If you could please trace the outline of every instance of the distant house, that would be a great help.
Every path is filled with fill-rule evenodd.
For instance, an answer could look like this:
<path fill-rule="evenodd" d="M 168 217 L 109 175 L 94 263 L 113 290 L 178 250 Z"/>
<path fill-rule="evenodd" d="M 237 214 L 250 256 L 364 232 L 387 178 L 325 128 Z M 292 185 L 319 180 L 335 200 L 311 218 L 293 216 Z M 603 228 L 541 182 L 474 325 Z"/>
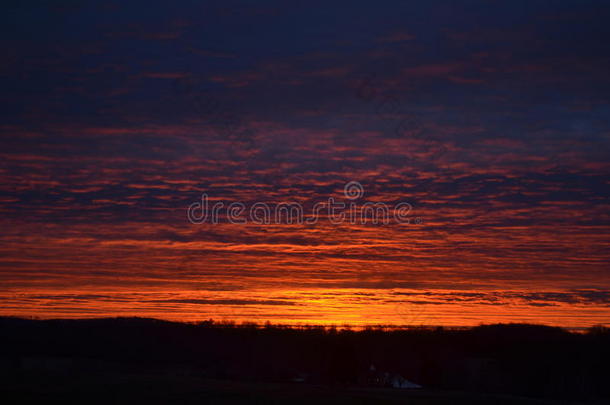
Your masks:
<path fill-rule="evenodd" d="M 420 385 L 414 383 L 407 380 L 403 377 L 401 375 L 395 374 L 390 378 L 390 383 L 393 388 L 419 389 L 422 388 Z"/>
<path fill-rule="evenodd" d="M 372 363 L 368 371 L 365 383 L 365 385 L 375 387 L 387 387 L 405 389 L 419 389 L 423 387 L 406 379 L 402 376 L 396 373 L 382 372 L 378 371 Z"/>
<path fill-rule="evenodd" d="M 296 373 L 291 379 L 291 381 L 297 383 L 301 383 L 306 382 L 309 378 L 309 374 L 307 373 Z"/>

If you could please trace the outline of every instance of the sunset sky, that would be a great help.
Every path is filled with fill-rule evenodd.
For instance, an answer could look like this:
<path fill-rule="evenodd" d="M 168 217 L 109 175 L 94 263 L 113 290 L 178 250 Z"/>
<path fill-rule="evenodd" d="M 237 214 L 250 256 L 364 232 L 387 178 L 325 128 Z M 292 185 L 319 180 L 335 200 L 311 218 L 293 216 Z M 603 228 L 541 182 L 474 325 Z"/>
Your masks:
<path fill-rule="evenodd" d="M 531 322 L 571 327 L 610 323 L 610 4 L 606 1 L 225 1 L 60 1 L 8 2 L 2 5 L 0 145 L 0 315 L 54 318 L 137 316 L 190 321 L 209 319 L 299 324 L 475 325 L 496 322 Z M 325 210 L 317 223 L 231 223 L 222 214 L 218 222 L 191 223 L 186 215 L 189 206 L 200 201 L 204 193 L 212 204 L 300 203 L 308 216 L 316 204 L 325 202 L 410 204 L 409 221 L 380 224 L 330 221 Z M 346 199 L 344 185 L 359 182 L 364 193 L 353 200 Z"/>

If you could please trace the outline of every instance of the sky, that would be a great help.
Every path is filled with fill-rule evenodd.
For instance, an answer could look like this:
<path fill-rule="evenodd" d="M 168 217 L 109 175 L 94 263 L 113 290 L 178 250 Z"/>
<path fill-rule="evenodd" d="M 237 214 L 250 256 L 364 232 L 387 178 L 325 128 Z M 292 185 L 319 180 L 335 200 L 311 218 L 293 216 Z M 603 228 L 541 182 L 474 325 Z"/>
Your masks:
<path fill-rule="evenodd" d="M 610 23 L 610 5 L 604 1 L 315 1 L 60 1 L 3 2 L 1 14 L 0 113 L 0 315 L 51 318 L 138 316 L 187 321 L 212 319 L 293 324 L 465 326 L 499 322 L 530 322 L 570 327 L 610 324 Z M 327 211 L 330 202 L 358 208 L 368 203 L 390 208 L 390 220 L 355 220 Z M 275 206 L 298 203 L 309 221 L 277 220 Z M 249 215 L 256 206 L 270 209 L 272 220 L 260 221 Z M 203 222 L 204 202 L 224 205 Z M 228 214 L 230 203 L 244 208 L 238 220 Z M 408 208 L 395 216 L 397 204 Z"/>

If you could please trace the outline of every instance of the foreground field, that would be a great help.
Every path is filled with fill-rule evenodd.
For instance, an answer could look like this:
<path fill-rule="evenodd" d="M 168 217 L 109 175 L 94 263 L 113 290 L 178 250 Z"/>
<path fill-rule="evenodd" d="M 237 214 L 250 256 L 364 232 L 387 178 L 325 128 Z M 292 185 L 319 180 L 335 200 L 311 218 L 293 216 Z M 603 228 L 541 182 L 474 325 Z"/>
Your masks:
<path fill-rule="evenodd" d="M 11 398 L 10 403 L 41 403 L 51 399 L 53 403 L 292 403 L 405 403 L 409 404 L 478 403 L 607 403 L 610 398 L 610 332 L 603 326 L 580 333 L 538 325 L 492 325 L 456 330 L 442 328 L 398 330 L 339 330 L 317 327 L 296 329 L 276 326 L 228 325 L 209 322 L 190 324 L 135 318 L 77 320 L 32 320 L 0 317 L 0 399 Z"/>
<path fill-rule="evenodd" d="M 305 384 L 240 382 L 153 374 L 92 374 L 76 376 L 63 376 L 26 373 L 3 380 L 0 386 L 0 393 L 6 404 L 62 403 L 127 404 L 274 404 L 414 404 L 533 404 L 545 404 L 566 403 L 561 402 L 536 400 L 509 396 L 423 390 L 405 390 L 382 388 L 369 388 L 335 387 Z"/>

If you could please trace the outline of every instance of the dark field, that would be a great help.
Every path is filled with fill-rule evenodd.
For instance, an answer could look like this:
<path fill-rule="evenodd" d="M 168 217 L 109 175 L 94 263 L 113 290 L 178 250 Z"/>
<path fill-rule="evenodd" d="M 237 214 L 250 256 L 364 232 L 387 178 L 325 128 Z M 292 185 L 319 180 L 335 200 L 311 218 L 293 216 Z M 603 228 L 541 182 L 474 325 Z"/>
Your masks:
<path fill-rule="evenodd" d="M 2 384 L 2 396 L 9 399 L 9 403 L 43 403 L 51 401 L 55 403 L 96 403 L 104 404 L 143 403 L 179 403 L 240 404 L 244 403 L 263 404 L 287 403 L 296 404 L 486 404 L 554 404 L 563 402 L 538 400 L 500 395 L 422 390 L 400 390 L 388 388 L 370 388 L 336 387 L 305 384 L 240 382 L 165 375 L 156 373 L 126 374 L 90 374 L 74 376 L 50 376 L 46 374 L 23 374 L 19 378 L 4 380 Z"/>
<path fill-rule="evenodd" d="M 529 325 L 493 325 L 460 330 L 420 329 L 390 331 L 377 329 L 359 331 L 312 328 L 294 329 L 270 326 L 265 327 L 220 325 L 207 322 L 195 325 L 142 319 L 56 320 L 44 321 L 0 318 L 1 403 L 261 403 L 314 403 L 415 404 L 606 403 L 610 399 L 608 362 L 610 350 L 610 332 L 600 327 L 581 333 L 573 333 L 557 328 Z M 398 375 L 424 387 L 420 389 L 392 388 L 390 380 Z"/>

